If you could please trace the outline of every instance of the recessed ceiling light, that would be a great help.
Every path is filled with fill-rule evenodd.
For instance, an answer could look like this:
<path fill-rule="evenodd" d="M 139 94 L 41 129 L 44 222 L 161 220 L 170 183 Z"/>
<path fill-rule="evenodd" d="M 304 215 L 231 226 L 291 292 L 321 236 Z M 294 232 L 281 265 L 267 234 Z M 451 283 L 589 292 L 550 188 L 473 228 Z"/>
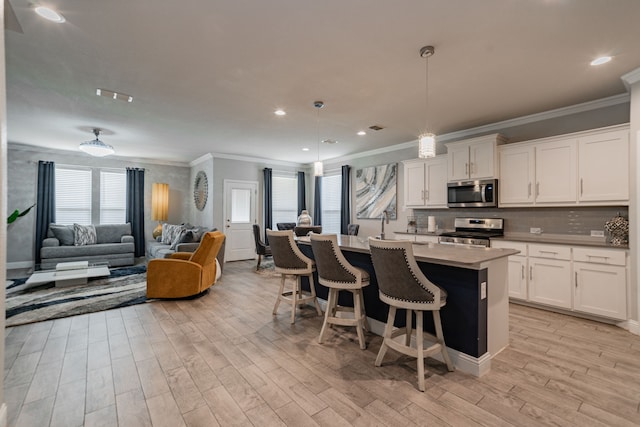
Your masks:
<path fill-rule="evenodd" d="M 309 151 L 309 148 L 305 148 L 307 147 L 303 148 L 302 147 L 302 151 L 306 151 L 305 152 Z"/>
<path fill-rule="evenodd" d="M 366 135 L 366 132 L 361 130 L 362 131 L 358 131 L 357 134 L 358 136 L 362 136 Z"/>
<path fill-rule="evenodd" d="M 603 56 L 599 57 L 590 62 L 590 65 L 595 66 L 604 64 L 609 62 L 613 59 L 612 58 L 611 56 Z"/>
<path fill-rule="evenodd" d="M 330 144 L 330 145 L 338 143 L 338 141 L 337 140 L 329 139 L 324 139 L 326 140 L 321 141 L 326 144 Z"/>
<path fill-rule="evenodd" d="M 286 113 L 284 110 L 280 109 L 276 110 L 275 110 L 274 114 L 279 116 L 283 116 L 287 114 Z"/>
<path fill-rule="evenodd" d="M 42 6 L 35 6 L 34 11 L 40 16 L 50 21 L 57 23 L 62 23 L 66 21 L 63 15 L 52 9 L 48 7 Z"/>
<path fill-rule="evenodd" d="M 96 95 L 109 98 L 116 100 L 124 101 L 129 103 L 133 102 L 133 96 L 126 94 L 122 93 L 101 88 L 97 88 L 96 91 Z"/>

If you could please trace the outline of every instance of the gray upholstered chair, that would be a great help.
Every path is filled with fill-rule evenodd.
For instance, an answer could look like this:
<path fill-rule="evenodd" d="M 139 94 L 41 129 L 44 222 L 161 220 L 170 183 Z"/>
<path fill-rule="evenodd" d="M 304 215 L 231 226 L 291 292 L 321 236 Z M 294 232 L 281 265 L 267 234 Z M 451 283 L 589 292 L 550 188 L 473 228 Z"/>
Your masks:
<path fill-rule="evenodd" d="M 305 256 L 297 246 L 294 240 L 293 230 L 273 231 L 267 228 L 267 236 L 270 246 L 276 272 L 281 274 L 281 283 L 277 299 L 273 311 L 273 315 L 277 314 L 277 310 L 281 301 L 283 301 L 291 303 L 291 324 L 295 323 L 296 310 L 299 305 L 305 303 L 312 303 L 315 307 L 318 315 L 322 315 L 322 311 L 317 300 L 314 283 L 313 276 L 315 269 L 315 264 L 313 260 Z M 301 287 L 301 277 L 308 276 L 310 287 L 310 294 L 304 293 Z M 285 291 L 286 276 L 293 276 L 295 279 L 295 283 L 290 291 Z"/>
<path fill-rule="evenodd" d="M 347 235 L 350 235 L 357 236 L 359 231 L 359 224 L 353 223 L 347 225 Z"/>
<path fill-rule="evenodd" d="M 411 241 L 392 241 L 369 238 L 370 251 L 379 289 L 379 298 L 390 306 L 387 322 L 385 328 L 383 341 L 375 362 L 375 366 L 380 366 L 387 350 L 391 348 L 401 353 L 417 358 L 418 386 L 420 391 L 425 391 L 424 364 L 424 358 L 432 354 L 441 353 L 449 371 L 454 369 L 444 341 L 439 311 L 446 303 L 447 292 L 429 281 L 419 268 L 413 254 Z M 424 349 L 423 335 L 423 311 L 432 311 L 436 336 L 429 335 L 436 342 Z M 396 308 L 406 309 L 406 327 L 393 331 Z M 412 319 L 412 311 L 416 316 L 416 347 L 411 347 Z M 404 344 L 394 339 L 399 336 L 405 336 Z"/>
<path fill-rule="evenodd" d="M 256 254 L 258 255 L 258 259 L 256 269 L 257 270 L 259 269 L 261 262 L 263 256 L 272 256 L 270 247 L 263 242 L 260 233 L 260 226 L 257 224 L 253 224 L 253 231 L 256 250 Z"/>
<path fill-rule="evenodd" d="M 312 225 L 310 226 L 297 226 L 294 228 L 294 232 L 296 236 L 306 236 L 311 232 L 318 234 L 322 233 L 322 226 L 318 225 Z"/>
<path fill-rule="evenodd" d="M 276 225 L 279 231 L 280 230 L 292 230 L 296 227 L 296 223 L 294 222 L 283 222 L 281 223 L 277 223 Z"/>
<path fill-rule="evenodd" d="M 355 326 L 361 350 L 365 348 L 364 329 L 368 327 L 366 320 L 362 287 L 369 285 L 369 273 L 363 269 L 351 265 L 346 259 L 338 246 L 336 234 L 317 234 L 311 233 L 310 239 L 317 270 L 319 283 L 329 288 L 328 297 L 324 321 L 318 340 L 321 344 L 327 330 L 332 324 L 344 326 Z M 339 292 L 343 290 L 353 294 L 353 307 L 343 307 L 338 304 Z M 353 312 L 353 318 L 339 317 L 337 312 Z"/>

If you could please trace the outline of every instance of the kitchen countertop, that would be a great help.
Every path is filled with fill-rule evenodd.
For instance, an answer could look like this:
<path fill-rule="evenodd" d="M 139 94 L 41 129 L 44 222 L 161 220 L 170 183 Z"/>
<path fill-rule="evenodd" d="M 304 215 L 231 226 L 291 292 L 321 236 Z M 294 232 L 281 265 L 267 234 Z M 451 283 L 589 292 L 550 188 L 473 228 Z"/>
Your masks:
<path fill-rule="evenodd" d="M 614 246 L 607 242 L 604 237 L 594 237 L 582 235 L 555 234 L 549 233 L 535 234 L 522 232 L 524 233 L 505 233 L 504 237 L 492 237 L 492 240 L 502 239 L 502 240 L 526 242 L 531 243 L 539 243 L 558 244 L 584 246 L 588 246 L 608 248 L 619 249 L 629 249 L 629 245 L 621 246 Z"/>
<path fill-rule="evenodd" d="M 430 243 L 417 243 L 413 245 L 413 250 L 416 260 L 431 263 L 455 266 L 474 269 L 484 268 L 486 263 L 498 259 L 519 253 L 519 251 L 511 249 L 491 248 L 482 248 L 468 247 Z M 341 249 L 357 252 L 365 253 L 369 253 L 369 244 L 367 238 L 343 235 L 338 235 L 338 244 Z M 298 238 L 298 242 L 310 244 L 310 238 L 306 236 Z"/>

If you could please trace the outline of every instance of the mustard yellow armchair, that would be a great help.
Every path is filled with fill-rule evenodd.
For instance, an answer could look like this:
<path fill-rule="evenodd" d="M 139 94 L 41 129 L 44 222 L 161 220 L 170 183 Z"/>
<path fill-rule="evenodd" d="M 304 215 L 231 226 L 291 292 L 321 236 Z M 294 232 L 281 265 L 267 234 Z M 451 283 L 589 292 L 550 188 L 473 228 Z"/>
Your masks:
<path fill-rule="evenodd" d="M 170 258 L 149 260 L 147 270 L 147 298 L 178 298 L 191 296 L 199 294 L 215 284 L 217 271 L 216 258 L 225 239 L 225 235 L 221 231 L 207 232 L 202 238 L 199 246 L 194 253 L 178 252 L 172 254 Z"/>

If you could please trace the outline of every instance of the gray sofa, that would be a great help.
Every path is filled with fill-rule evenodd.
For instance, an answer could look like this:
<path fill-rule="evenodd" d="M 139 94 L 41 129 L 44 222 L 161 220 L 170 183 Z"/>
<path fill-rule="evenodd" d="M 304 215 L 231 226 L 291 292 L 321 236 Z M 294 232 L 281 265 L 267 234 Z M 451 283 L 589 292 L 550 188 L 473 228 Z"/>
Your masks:
<path fill-rule="evenodd" d="M 47 238 L 44 239 L 40 254 L 41 258 L 41 268 L 55 268 L 56 263 L 78 261 L 100 262 L 104 261 L 108 262 L 110 267 L 134 265 L 134 238 L 131 234 L 131 224 L 126 224 L 105 224 L 95 225 L 97 243 L 80 246 L 74 246 L 74 227 L 56 224 L 50 224 L 48 231 Z"/>

